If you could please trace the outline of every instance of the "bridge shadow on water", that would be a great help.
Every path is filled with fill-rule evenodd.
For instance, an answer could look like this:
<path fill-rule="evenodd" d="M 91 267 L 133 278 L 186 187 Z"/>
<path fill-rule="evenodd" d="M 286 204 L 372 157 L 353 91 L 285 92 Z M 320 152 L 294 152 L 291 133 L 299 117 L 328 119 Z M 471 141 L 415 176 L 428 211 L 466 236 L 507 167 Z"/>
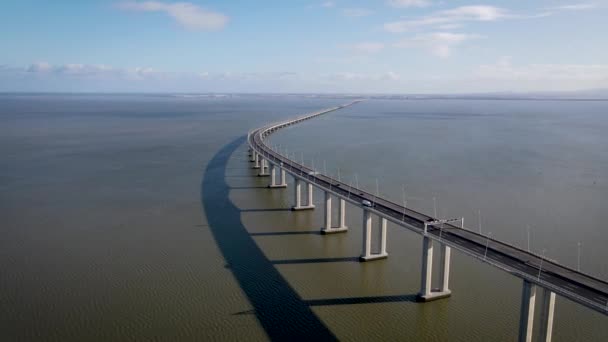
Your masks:
<path fill-rule="evenodd" d="M 251 236 L 275 236 L 296 235 L 322 235 L 322 234 L 319 229 L 314 231 L 299 231 L 271 232 L 264 232 L 250 233 Z"/>
<path fill-rule="evenodd" d="M 229 199 L 230 188 L 225 180 L 226 166 L 231 156 L 245 141 L 245 137 L 240 137 L 220 149 L 209 162 L 202 179 L 201 200 L 212 233 L 221 251 L 236 279 L 253 307 L 255 315 L 271 340 L 337 340 L 333 334 L 314 313 L 308 304 L 304 302 L 262 252 L 241 222 L 241 211 Z"/>
<path fill-rule="evenodd" d="M 271 340 L 288 340 L 292 341 L 307 340 L 338 340 L 335 336 L 310 308 L 313 306 L 359 304 L 395 302 L 415 302 L 415 295 L 341 298 L 303 300 L 274 266 L 284 264 L 303 264 L 333 262 L 352 262 L 359 261 L 357 257 L 280 260 L 269 260 L 255 242 L 253 236 L 275 235 L 320 234 L 318 231 L 288 232 L 249 233 L 241 221 L 241 212 L 259 210 L 242 210 L 235 206 L 228 197 L 231 189 L 226 180 L 227 165 L 232 155 L 245 141 L 244 135 L 222 147 L 209 162 L 205 170 L 201 185 L 201 201 L 209 226 L 218 246 L 235 278 L 254 309 L 232 314 L 237 315 L 254 314 Z M 280 211 L 271 209 L 260 211 Z"/>

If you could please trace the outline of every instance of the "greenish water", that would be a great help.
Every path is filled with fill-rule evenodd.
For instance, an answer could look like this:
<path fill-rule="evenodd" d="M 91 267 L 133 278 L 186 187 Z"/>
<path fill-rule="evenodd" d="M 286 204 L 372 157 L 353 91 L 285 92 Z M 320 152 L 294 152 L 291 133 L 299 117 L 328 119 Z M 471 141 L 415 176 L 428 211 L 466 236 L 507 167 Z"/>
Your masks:
<path fill-rule="evenodd" d="M 249 129 L 280 119 L 342 103 L 346 100 L 265 97 L 181 98 L 166 96 L 1 96 L 0 101 L 0 235 L 0 319 L 2 340 L 260 340 L 271 339 L 412 340 L 511 341 L 516 339 L 521 288 L 519 280 L 454 252 L 451 283 L 453 294 L 449 299 L 426 304 L 412 302 L 419 285 L 421 237 L 389 224 L 389 259 L 363 264 L 356 261 L 361 249 L 361 212 L 347 208 L 348 234 L 321 236 L 322 210 L 295 213 L 288 211 L 294 190 L 266 190 L 268 179 L 256 177 L 248 162 L 243 137 Z M 483 231 L 517 244 L 526 244 L 526 224 L 531 224 L 531 248 L 569 265 L 577 265 L 577 241 L 583 242 L 582 270 L 607 278 L 605 208 L 608 196 L 607 102 L 459 101 L 422 101 L 369 101 L 279 132 L 271 140 L 331 173 L 356 178 L 372 192 L 378 177 L 381 194 L 399 201 L 404 183 L 408 205 L 429 213 L 435 196 L 441 216 L 464 216 L 468 226 L 477 227 L 477 213 L 481 210 Z M 602 341 L 608 337 L 605 317 L 562 299 L 557 299 L 554 341 Z"/>

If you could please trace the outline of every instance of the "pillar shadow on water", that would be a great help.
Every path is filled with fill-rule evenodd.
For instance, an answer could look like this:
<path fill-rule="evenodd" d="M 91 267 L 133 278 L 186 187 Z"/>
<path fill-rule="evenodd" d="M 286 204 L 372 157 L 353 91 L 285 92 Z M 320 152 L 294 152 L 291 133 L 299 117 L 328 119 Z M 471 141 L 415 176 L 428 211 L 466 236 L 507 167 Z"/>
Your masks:
<path fill-rule="evenodd" d="M 253 311 L 260 323 L 271 340 L 337 340 L 333 334 L 313 312 L 308 303 L 304 301 L 287 282 L 259 248 L 240 220 L 241 212 L 229 199 L 230 188 L 225 180 L 228 161 L 233 153 L 245 142 L 245 137 L 240 137 L 221 148 L 210 161 L 203 176 L 201 187 L 201 201 L 209 226 L 218 246 L 241 288 L 253 307 Z"/>

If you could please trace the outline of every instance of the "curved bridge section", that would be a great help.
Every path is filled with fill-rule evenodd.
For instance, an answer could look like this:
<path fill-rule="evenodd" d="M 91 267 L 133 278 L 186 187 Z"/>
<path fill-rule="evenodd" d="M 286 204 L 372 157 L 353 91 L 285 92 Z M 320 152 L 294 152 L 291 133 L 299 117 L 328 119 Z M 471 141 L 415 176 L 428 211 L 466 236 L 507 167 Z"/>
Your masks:
<path fill-rule="evenodd" d="M 314 186 L 325 194 L 325 223 L 322 233 L 347 232 L 344 219 L 345 201 L 363 210 L 363 232 L 361 261 L 369 261 L 389 257 L 386 249 L 387 231 L 387 220 L 422 235 L 423 251 L 421 274 L 421 287 L 418 300 L 424 302 L 450 296 L 449 283 L 450 252 L 452 248 L 522 279 L 523 283 L 519 333 L 520 341 L 532 341 L 534 314 L 537 293 L 540 298 L 540 340 L 551 341 L 553 316 L 556 294 L 608 316 L 608 282 L 583 273 L 512 245 L 471 231 L 463 226 L 464 219 L 440 219 L 415 211 L 332 178 L 286 157 L 265 144 L 265 139 L 275 131 L 355 104 L 361 101 L 353 102 L 283 121 L 273 123 L 249 132 L 247 139 L 250 149 L 251 160 L 259 171 L 259 176 L 271 176 L 270 188 L 283 188 L 287 186 L 285 179 L 287 173 L 295 179 L 295 201 L 294 210 L 315 209 L 312 198 Z M 439 288 L 432 286 L 433 244 L 438 244 L 440 249 Z M 372 220 L 374 216 L 379 219 L 381 232 L 380 251 L 371 251 Z M 332 226 L 332 197 L 339 200 L 339 223 L 337 227 Z M 301 198 L 301 184 L 308 186 L 308 202 L 303 206 Z M 276 182 L 277 172 L 280 176 L 280 183 Z M 460 222 L 460 226 L 453 223 Z"/>

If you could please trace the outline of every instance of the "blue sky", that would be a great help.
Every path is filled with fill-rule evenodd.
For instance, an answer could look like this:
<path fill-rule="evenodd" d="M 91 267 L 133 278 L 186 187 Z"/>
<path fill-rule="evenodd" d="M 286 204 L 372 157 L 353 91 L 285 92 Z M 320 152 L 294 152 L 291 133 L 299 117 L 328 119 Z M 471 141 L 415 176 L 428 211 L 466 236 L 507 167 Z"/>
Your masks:
<path fill-rule="evenodd" d="M 66 1 L 4 0 L 0 14 L 0 91 L 207 92 L 287 92 L 454 93 L 508 91 L 561 91 L 608 88 L 608 1 L 442 1 L 438 0 L 230 1 Z"/>

